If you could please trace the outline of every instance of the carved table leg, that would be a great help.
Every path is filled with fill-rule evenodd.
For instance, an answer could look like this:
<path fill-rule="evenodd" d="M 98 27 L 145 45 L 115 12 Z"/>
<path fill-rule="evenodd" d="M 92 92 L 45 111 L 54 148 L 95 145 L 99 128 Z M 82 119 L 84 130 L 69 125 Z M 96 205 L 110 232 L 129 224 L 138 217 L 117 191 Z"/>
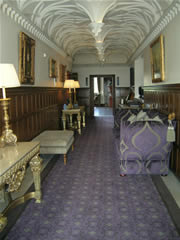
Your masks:
<path fill-rule="evenodd" d="M 41 168 L 42 159 L 38 156 L 40 155 L 37 155 L 33 158 L 32 158 L 30 162 L 31 170 L 33 174 L 34 183 L 35 187 L 35 193 L 36 203 L 40 203 L 41 201 L 41 182 L 40 178 Z"/>
<path fill-rule="evenodd" d="M 63 129 L 66 130 L 66 117 L 63 113 L 62 119 L 63 123 Z"/>
<path fill-rule="evenodd" d="M 79 112 L 77 117 L 78 123 L 78 131 L 80 135 L 81 133 L 81 116 Z"/>
<path fill-rule="evenodd" d="M 70 128 L 72 129 L 73 124 L 72 121 L 72 114 L 70 114 Z"/>
<path fill-rule="evenodd" d="M 83 112 L 83 127 L 85 127 L 86 126 L 85 121 L 85 112 Z"/>
<path fill-rule="evenodd" d="M 1 187 L 0 188 L 0 202 L 4 203 L 5 201 L 5 191 L 3 186 Z"/>
<path fill-rule="evenodd" d="M 5 228 L 7 224 L 7 217 L 4 217 L 1 213 L 0 216 L 0 232 L 3 231 L 4 227 Z"/>
<path fill-rule="evenodd" d="M 4 215 L 3 217 L 3 214 L 0 213 L 0 232 L 3 231 L 3 230 L 7 224 L 7 219 Z M 0 201 L 3 202 L 5 202 L 5 195 L 4 186 L 2 186 L 4 185 L 0 186 L 1 197 Z"/>

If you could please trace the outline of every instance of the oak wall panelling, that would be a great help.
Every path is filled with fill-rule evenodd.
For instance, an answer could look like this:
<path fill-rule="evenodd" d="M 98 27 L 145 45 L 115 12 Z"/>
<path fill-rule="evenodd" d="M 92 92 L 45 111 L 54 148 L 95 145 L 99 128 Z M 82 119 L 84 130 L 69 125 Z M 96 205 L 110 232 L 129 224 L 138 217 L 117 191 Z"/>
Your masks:
<path fill-rule="evenodd" d="M 77 99 L 79 106 L 85 106 L 85 109 L 87 116 L 90 116 L 90 89 L 88 88 L 78 88 L 76 89 L 77 93 Z"/>
<path fill-rule="evenodd" d="M 130 90 L 129 91 L 129 87 L 116 87 L 115 90 L 116 102 L 115 100 L 116 104 L 116 109 L 121 102 L 121 98 L 125 99 L 128 95 Z"/>
<path fill-rule="evenodd" d="M 176 123 L 177 121 L 176 130 L 176 141 L 174 144 L 173 151 L 171 157 L 171 161 L 170 165 L 171 169 L 175 172 L 177 176 L 180 176 L 180 103 L 180 84 L 169 84 L 165 85 L 166 84 L 162 85 L 144 86 L 144 100 L 146 104 L 153 104 L 155 108 L 161 111 L 161 112 L 168 113 L 174 112 L 176 115 Z"/>
<path fill-rule="evenodd" d="M 6 89 L 6 93 L 7 97 L 11 99 L 9 110 L 10 124 L 13 131 L 17 136 L 18 141 L 27 141 L 31 140 L 40 133 L 45 130 L 53 130 L 62 128 L 61 117 L 61 112 L 62 108 L 67 96 L 66 91 L 62 88 L 35 87 L 20 87 L 16 88 L 12 88 Z M 3 117 L 3 113 L 1 108 L 0 111 L 0 135 L 4 126 Z M 2 96 L 0 93 L 0 99 Z"/>

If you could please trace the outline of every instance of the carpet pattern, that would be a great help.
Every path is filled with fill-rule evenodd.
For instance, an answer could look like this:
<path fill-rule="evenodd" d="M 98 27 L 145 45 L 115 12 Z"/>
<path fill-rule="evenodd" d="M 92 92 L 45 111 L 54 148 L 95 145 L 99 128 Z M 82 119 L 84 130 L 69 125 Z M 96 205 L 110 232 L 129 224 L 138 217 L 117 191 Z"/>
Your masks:
<path fill-rule="evenodd" d="M 32 200 L 7 236 L 6 240 L 82 240 L 180 240 L 179 236 L 165 206 L 152 181 L 150 176 L 134 175 L 123 177 L 119 177 L 119 161 L 115 151 L 113 131 L 113 117 L 99 117 L 90 121 L 80 136 L 76 139 L 74 152 L 69 152 L 67 166 L 63 166 L 63 157 L 61 156 L 42 184 L 43 200 L 41 204 L 37 204 Z"/>

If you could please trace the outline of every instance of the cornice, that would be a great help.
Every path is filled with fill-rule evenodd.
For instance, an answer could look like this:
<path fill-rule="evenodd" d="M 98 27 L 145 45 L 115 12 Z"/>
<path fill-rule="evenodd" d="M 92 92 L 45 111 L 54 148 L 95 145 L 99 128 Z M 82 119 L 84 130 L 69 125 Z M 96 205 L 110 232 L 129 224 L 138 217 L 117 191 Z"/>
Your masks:
<path fill-rule="evenodd" d="M 154 39 L 160 35 L 160 34 L 171 21 L 177 16 L 180 11 L 180 0 L 175 0 L 171 5 L 165 12 L 158 22 L 155 26 L 153 30 L 148 36 L 142 43 L 140 46 L 131 57 L 128 62 L 129 64 L 133 62 L 143 51 Z"/>
<path fill-rule="evenodd" d="M 80 63 L 82 64 L 73 64 L 73 68 L 78 67 L 128 67 L 130 66 L 126 64 L 122 64 L 121 62 L 121 64 L 117 63 L 95 63 L 97 64 L 93 63 L 94 64 L 88 63 L 90 64 L 86 63 L 88 64 L 84 64 Z"/>
<path fill-rule="evenodd" d="M 0 11 L 6 15 L 13 21 L 17 24 L 19 25 L 35 37 L 39 39 L 57 52 L 64 57 L 67 57 L 66 53 L 61 49 L 53 42 L 37 27 L 29 20 L 19 12 L 7 4 L 4 0 L 0 0 Z"/>

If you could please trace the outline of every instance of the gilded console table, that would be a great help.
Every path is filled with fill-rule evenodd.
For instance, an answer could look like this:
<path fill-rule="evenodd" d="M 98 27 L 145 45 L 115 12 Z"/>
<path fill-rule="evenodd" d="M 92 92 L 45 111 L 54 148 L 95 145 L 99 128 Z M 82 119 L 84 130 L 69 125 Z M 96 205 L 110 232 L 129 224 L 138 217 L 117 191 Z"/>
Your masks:
<path fill-rule="evenodd" d="M 63 126 L 64 130 L 66 130 L 66 115 L 69 115 L 70 117 L 70 127 L 71 129 L 73 125 L 72 122 L 72 117 L 73 115 L 77 115 L 78 127 L 78 131 L 80 135 L 81 133 L 81 113 L 80 111 L 82 110 L 78 109 L 68 109 L 66 110 L 62 110 L 62 114 L 63 112 L 62 116 Z"/>
<path fill-rule="evenodd" d="M 35 198 L 37 203 L 41 203 L 41 185 L 40 176 L 42 159 L 39 156 L 40 145 L 39 142 L 19 142 L 14 146 L 5 146 L 4 148 L 0 148 L 0 202 L 5 202 L 5 184 L 7 187 L 7 191 L 10 193 L 18 190 L 20 187 L 26 172 L 27 163 L 29 163 L 33 174 L 33 178 L 35 187 L 35 192 L 30 192 L 25 195 L 10 202 L 10 203 L 0 215 L 0 231 L 3 230 L 7 223 L 7 217 L 5 216 L 8 210 L 32 198 Z"/>

